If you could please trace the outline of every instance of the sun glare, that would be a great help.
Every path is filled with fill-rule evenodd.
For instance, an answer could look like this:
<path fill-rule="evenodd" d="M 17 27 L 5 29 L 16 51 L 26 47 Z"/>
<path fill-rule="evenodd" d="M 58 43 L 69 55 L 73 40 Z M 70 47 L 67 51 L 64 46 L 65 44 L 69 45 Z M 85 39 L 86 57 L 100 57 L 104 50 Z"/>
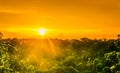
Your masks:
<path fill-rule="evenodd" d="M 38 30 L 39 35 L 44 36 L 46 32 L 46 29 L 43 28 Z"/>

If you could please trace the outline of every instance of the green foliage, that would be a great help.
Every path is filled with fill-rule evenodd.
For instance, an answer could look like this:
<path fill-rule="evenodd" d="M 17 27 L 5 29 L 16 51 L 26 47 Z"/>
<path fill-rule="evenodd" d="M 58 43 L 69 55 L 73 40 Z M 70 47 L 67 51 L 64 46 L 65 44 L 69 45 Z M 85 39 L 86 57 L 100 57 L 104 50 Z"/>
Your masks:
<path fill-rule="evenodd" d="M 50 59 L 54 61 L 53 62 L 50 67 L 46 69 L 42 68 L 39 67 L 35 61 L 31 62 L 29 60 L 25 55 L 26 51 L 27 45 L 22 43 L 22 40 L 14 38 L 15 39 L 2 39 L 2 35 L 3 36 L 0 32 L 0 73 L 120 73 L 120 41 L 119 39 L 115 40 L 96 40 L 96 39 L 94 40 L 86 38 L 83 38 L 79 40 L 74 40 L 76 39 L 70 40 L 52 39 L 51 39 L 54 43 L 58 43 L 54 45 L 60 48 L 60 55 L 56 56 L 57 57 Z M 29 39 L 27 44 L 33 44 L 33 40 L 29 41 L 31 40 Z M 35 40 L 34 40 L 34 41 L 38 42 Z"/>
<path fill-rule="evenodd" d="M 97 58 L 97 61 L 95 58 L 95 64 L 94 64 L 96 68 L 97 71 L 105 73 L 107 72 L 110 73 L 114 73 L 119 71 L 120 70 L 119 57 L 120 52 L 116 52 L 115 51 L 108 53 L 104 54 L 104 57 L 102 59 L 104 60 L 101 62 L 99 62 Z M 100 63 L 100 67 L 97 67 L 99 63 Z"/>
<path fill-rule="evenodd" d="M 14 39 L 4 39 L 6 40 L 1 40 L 0 43 L 0 73 L 31 73 L 33 70 L 33 73 L 35 73 L 35 68 L 37 67 L 33 66 L 31 68 L 31 65 L 27 64 L 25 58 L 23 61 L 21 58 L 22 54 L 21 56 L 22 52 L 22 50 L 19 45 L 19 41 L 18 43 L 17 38 L 16 40 Z"/>

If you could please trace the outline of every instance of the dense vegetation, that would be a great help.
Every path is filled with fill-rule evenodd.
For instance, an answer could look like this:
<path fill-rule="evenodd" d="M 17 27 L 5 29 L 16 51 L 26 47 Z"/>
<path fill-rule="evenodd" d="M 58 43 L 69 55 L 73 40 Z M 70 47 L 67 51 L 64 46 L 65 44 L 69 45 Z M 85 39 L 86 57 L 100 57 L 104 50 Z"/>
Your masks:
<path fill-rule="evenodd" d="M 59 54 L 55 55 L 54 58 L 51 58 L 52 55 L 46 57 L 50 57 L 50 59 L 45 59 L 48 60 L 44 63 L 48 62 L 50 62 L 49 63 L 48 67 L 44 67 L 42 68 L 39 66 L 40 64 L 34 60 L 29 59 L 26 55 L 29 47 L 33 48 L 35 48 L 29 45 L 29 44 L 33 43 L 34 40 L 34 47 L 36 43 L 35 42 L 40 43 L 37 41 L 46 41 L 47 43 L 47 39 L 38 39 L 40 40 L 32 39 L 15 39 L 17 38 L 11 39 L 2 39 L 2 34 L 0 34 L 0 73 L 120 73 L 120 39 L 118 35 L 118 39 L 112 39 L 108 40 L 104 39 L 98 39 L 100 40 L 94 39 L 94 40 L 86 38 L 83 38 L 79 40 L 74 39 L 70 40 L 54 39 L 49 39 L 54 43 L 55 47 L 59 48 Z M 43 60 L 41 59 L 37 60 L 39 61 Z M 26 44 L 25 41 L 28 41 Z M 24 44 L 23 42 L 24 40 Z M 29 50 L 31 50 L 30 48 Z M 50 50 L 49 52 L 51 52 Z"/>

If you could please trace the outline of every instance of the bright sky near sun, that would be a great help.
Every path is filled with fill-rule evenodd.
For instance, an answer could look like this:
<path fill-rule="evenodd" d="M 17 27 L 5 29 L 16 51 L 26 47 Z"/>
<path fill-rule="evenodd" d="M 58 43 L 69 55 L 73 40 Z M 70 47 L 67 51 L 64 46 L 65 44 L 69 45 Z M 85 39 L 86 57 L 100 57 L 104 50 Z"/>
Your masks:
<path fill-rule="evenodd" d="M 102 34 L 108 36 L 108 37 L 113 35 L 116 34 L 120 33 L 119 28 L 120 30 L 120 0 L 0 0 L 0 31 L 5 33 L 7 37 L 9 36 L 14 37 L 23 37 L 28 36 L 33 37 L 39 32 L 35 32 L 37 28 L 39 31 L 39 28 L 43 27 L 47 29 L 48 29 L 49 35 L 55 36 L 53 35 L 58 35 L 58 37 L 64 35 L 70 36 L 71 35 L 80 36 L 84 34 L 86 37 L 93 34 L 97 36 L 91 36 L 98 38 L 98 36 L 97 34 Z"/>
<path fill-rule="evenodd" d="M 38 31 L 41 36 L 44 36 L 46 32 L 46 29 L 44 28 L 40 29 Z"/>

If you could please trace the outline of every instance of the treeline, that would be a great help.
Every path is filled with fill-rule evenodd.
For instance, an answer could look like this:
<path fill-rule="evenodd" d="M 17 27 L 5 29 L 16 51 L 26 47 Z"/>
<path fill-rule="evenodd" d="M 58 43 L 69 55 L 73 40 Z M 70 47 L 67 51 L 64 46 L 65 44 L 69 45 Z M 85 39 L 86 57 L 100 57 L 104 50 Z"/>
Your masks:
<path fill-rule="evenodd" d="M 40 43 L 39 41 L 43 42 L 48 42 L 48 40 L 46 39 L 15 39 L 17 38 L 11 39 L 2 39 L 2 35 L 0 33 L 0 73 L 120 73 L 120 39 L 118 35 L 118 39 L 112 39 L 108 40 L 104 39 L 94 39 L 94 40 L 86 38 L 82 38 L 78 40 L 74 39 L 70 40 L 54 39 L 50 39 L 54 45 L 58 50 L 56 51 L 60 51 L 59 54 L 55 55 L 55 57 L 48 60 L 47 62 L 50 62 L 50 65 L 50 66 L 44 69 L 45 68 L 40 68 L 38 63 L 35 61 L 33 59 L 32 63 L 29 58 L 26 57 L 26 48 L 27 50 L 29 46 L 30 47 L 34 49 L 32 46 L 37 46 L 34 44 L 39 43 Z M 28 45 L 32 43 L 34 45 L 30 46 Z M 51 62 L 49 61 L 53 61 Z"/>

